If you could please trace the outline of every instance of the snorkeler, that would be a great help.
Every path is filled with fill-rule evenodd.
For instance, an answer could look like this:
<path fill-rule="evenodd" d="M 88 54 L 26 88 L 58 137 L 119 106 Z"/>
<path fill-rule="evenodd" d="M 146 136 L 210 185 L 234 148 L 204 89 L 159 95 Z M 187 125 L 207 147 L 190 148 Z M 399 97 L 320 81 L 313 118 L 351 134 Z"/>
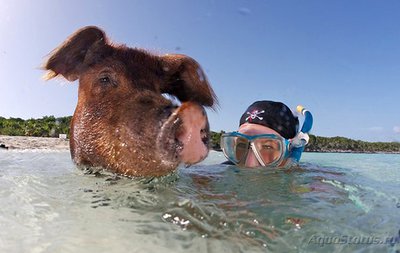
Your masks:
<path fill-rule="evenodd" d="M 299 161 L 305 146 L 308 142 L 309 138 L 307 133 L 311 130 L 313 119 L 311 113 L 300 106 L 297 107 L 297 111 L 305 116 L 304 123 L 299 132 L 299 120 L 286 105 L 280 102 L 268 101 L 258 101 L 251 104 L 241 117 L 238 131 L 224 134 L 221 137 L 221 147 L 225 156 L 229 161 L 224 164 L 234 164 L 243 167 L 274 167 L 283 168 L 291 166 Z"/>

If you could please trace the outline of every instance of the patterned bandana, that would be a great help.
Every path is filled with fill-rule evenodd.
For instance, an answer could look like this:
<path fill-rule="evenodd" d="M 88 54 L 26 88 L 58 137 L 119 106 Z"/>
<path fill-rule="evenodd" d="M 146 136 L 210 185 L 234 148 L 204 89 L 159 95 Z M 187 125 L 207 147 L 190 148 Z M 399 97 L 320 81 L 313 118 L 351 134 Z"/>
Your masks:
<path fill-rule="evenodd" d="M 251 104 L 241 117 L 239 126 L 245 123 L 250 123 L 262 125 L 271 128 L 277 132 L 286 139 L 291 139 L 295 137 L 298 132 L 299 124 L 298 118 L 294 116 L 290 109 L 284 104 L 280 102 L 268 101 L 258 101 Z"/>

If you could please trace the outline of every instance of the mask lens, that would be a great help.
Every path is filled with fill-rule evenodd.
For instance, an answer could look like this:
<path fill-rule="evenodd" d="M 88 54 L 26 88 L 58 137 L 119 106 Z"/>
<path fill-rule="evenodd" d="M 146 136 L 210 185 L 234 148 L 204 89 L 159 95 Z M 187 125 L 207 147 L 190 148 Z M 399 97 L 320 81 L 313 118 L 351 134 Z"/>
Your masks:
<path fill-rule="evenodd" d="M 253 140 L 256 150 L 260 156 L 266 166 L 274 163 L 278 161 L 281 157 L 283 152 L 283 145 L 281 140 L 277 139 L 263 138 Z"/>
<path fill-rule="evenodd" d="M 249 141 L 246 139 L 241 137 L 237 137 L 235 138 L 236 143 L 235 148 L 235 154 L 238 160 L 238 162 L 244 162 L 245 158 L 247 155 L 249 148 Z"/>
<path fill-rule="evenodd" d="M 239 164 L 246 157 L 249 147 L 249 142 L 247 139 L 237 136 L 223 136 L 221 140 L 221 146 L 223 150 L 223 151 L 228 159 L 237 164 Z"/>

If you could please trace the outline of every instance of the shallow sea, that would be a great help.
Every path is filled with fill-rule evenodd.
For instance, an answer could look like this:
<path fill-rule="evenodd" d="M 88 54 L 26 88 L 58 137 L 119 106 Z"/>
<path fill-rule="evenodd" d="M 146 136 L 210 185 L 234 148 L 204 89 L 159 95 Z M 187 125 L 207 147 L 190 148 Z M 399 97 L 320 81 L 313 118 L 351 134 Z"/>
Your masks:
<path fill-rule="evenodd" d="M 356 154 L 304 153 L 299 167 L 288 170 L 240 169 L 234 166 L 219 165 L 225 160 L 221 153 L 214 152 L 201 164 L 187 168 L 180 168 L 177 173 L 163 178 L 149 178 L 131 179 L 107 173 L 87 174 L 72 163 L 68 152 L 18 151 L 0 151 L 0 252 L 206 252 L 400 252 L 400 155 L 378 154 Z"/>

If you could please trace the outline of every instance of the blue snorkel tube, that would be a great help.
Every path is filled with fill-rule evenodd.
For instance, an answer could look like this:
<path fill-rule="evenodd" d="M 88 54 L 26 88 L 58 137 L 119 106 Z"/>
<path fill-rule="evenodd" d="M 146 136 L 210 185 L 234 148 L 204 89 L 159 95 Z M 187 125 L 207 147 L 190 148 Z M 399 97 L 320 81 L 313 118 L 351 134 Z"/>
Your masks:
<path fill-rule="evenodd" d="M 293 161 L 298 162 L 299 162 L 300 159 L 305 147 L 309 140 L 309 138 L 308 134 L 310 131 L 312 127 L 313 123 L 313 117 L 311 113 L 302 106 L 298 105 L 296 109 L 296 110 L 304 116 L 304 121 L 301 129 L 299 133 L 292 139 L 291 144 L 291 148 L 289 156 Z"/>

